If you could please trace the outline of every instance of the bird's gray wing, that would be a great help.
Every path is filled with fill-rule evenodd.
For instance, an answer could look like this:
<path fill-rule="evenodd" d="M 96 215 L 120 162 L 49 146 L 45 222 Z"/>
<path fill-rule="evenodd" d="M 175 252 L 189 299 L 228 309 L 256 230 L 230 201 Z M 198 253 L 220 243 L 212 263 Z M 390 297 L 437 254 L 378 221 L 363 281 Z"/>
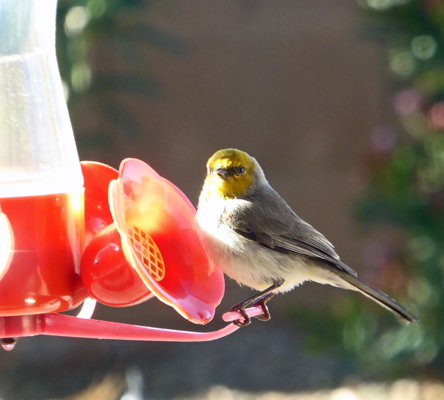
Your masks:
<path fill-rule="evenodd" d="M 319 259 L 327 262 L 346 272 L 356 276 L 356 272 L 341 261 L 332 244 L 318 231 L 295 214 L 283 199 L 271 188 L 263 188 L 260 193 L 254 193 L 244 199 L 241 206 L 227 207 L 221 221 L 245 238 L 276 251 L 283 253 L 294 253 L 311 258 Z"/>

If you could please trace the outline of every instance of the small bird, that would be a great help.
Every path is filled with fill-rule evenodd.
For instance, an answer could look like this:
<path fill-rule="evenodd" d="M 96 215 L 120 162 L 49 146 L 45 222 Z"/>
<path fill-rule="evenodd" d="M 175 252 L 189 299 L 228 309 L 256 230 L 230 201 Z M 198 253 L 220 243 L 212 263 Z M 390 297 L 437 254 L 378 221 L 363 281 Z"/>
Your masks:
<path fill-rule="evenodd" d="M 299 217 L 269 184 L 259 163 L 245 152 L 235 149 L 225 149 L 216 152 L 207 162 L 207 174 L 200 197 L 196 216 L 200 240 L 209 258 L 230 277 L 242 284 L 261 292 L 254 296 L 232 307 L 231 311 L 239 311 L 244 318 L 234 322 L 241 327 L 250 324 L 250 319 L 245 310 L 248 306 L 261 306 L 263 314 L 255 318 L 265 321 L 271 319 L 267 303 L 275 294 L 287 292 L 306 281 L 328 284 L 341 288 L 358 291 L 392 312 L 406 323 L 419 321 L 416 317 L 390 297 L 358 279 L 355 271 L 341 261 L 332 244 L 319 232 Z"/>

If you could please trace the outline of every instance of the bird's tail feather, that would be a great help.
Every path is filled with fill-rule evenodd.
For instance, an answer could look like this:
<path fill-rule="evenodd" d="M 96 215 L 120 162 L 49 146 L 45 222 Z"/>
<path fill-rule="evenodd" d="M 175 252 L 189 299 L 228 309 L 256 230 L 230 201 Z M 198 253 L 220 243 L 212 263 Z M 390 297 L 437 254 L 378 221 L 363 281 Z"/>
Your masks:
<path fill-rule="evenodd" d="M 374 288 L 360 280 L 356 277 L 345 272 L 337 271 L 336 274 L 340 276 L 344 280 L 354 287 L 363 294 L 379 304 L 393 313 L 402 320 L 407 323 L 416 322 L 420 320 L 412 314 L 405 308 L 398 303 L 393 299 L 384 293 Z"/>

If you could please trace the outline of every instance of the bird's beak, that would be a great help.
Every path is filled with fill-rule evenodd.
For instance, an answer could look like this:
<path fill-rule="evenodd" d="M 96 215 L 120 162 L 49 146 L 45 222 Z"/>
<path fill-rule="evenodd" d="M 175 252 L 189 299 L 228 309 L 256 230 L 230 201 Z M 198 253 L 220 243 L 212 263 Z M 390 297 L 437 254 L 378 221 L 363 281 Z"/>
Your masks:
<path fill-rule="evenodd" d="M 217 170 L 216 168 L 216 173 L 220 178 L 224 179 L 224 180 L 228 178 L 229 174 L 228 170 L 223 168 L 218 168 Z"/>

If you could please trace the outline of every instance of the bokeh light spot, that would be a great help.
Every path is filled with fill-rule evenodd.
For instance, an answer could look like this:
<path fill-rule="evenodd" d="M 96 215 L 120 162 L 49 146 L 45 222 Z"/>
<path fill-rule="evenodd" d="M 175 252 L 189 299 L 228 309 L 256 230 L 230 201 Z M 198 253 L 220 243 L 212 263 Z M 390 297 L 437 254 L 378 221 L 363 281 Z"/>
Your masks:
<path fill-rule="evenodd" d="M 89 0 L 87 4 L 87 9 L 91 18 L 99 18 L 106 12 L 107 6 L 106 0 Z"/>
<path fill-rule="evenodd" d="M 81 92 L 85 91 L 90 87 L 92 76 L 91 68 L 85 63 L 80 63 L 73 66 L 71 73 L 71 82 L 74 92 Z"/>
<path fill-rule="evenodd" d="M 435 39 L 431 36 L 427 35 L 422 35 L 414 38 L 411 43 L 411 49 L 413 54 L 419 59 L 423 60 L 427 60 L 433 57 L 437 50 L 437 43 Z"/>
<path fill-rule="evenodd" d="M 412 74 L 415 68 L 416 64 L 414 59 L 410 51 L 395 49 L 397 50 L 392 50 L 389 54 L 389 65 L 391 70 L 395 73 L 404 77 Z"/>
<path fill-rule="evenodd" d="M 430 302 L 434 294 L 433 289 L 429 282 L 422 278 L 416 277 L 415 279 L 410 281 L 408 287 L 408 291 L 409 295 L 414 301 L 418 305 L 424 305 Z"/>
<path fill-rule="evenodd" d="M 438 348 L 437 344 L 430 340 L 426 340 L 416 351 L 415 354 L 415 358 L 418 363 L 423 365 L 427 364 L 431 362 L 435 359 L 438 354 Z"/>
<path fill-rule="evenodd" d="M 429 116 L 430 126 L 431 124 L 432 129 L 437 130 L 444 130 L 444 103 L 442 102 L 438 102 L 433 105 L 430 111 Z"/>
<path fill-rule="evenodd" d="M 388 9 L 392 7 L 398 6 L 401 5 L 406 4 L 411 0 L 366 0 L 368 7 L 372 8 L 376 10 L 380 10 L 380 11 Z"/>
<path fill-rule="evenodd" d="M 395 110 L 399 115 L 403 116 L 407 116 L 413 114 L 418 111 L 419 111 L 422 104 L 422 99 L 418 92 L 412 89 L 407 89 L 401 91 L 394 96 L 393 102 Z"/>
<path fill-rule="evenodd" d="M 65 33 L 70 37 L 75 36 L 81 33 L 86 26 L 89 20 L 89 15 L 86 7 L 82 6 L 75 6 L 70 9 L 66 15 L 65 20 L 64 29 L 65 27 Z"/>
<path fill-rule="evenodd" d="M 387 359 L 391 359 L 401 353 L 418 349 L 424 341 L 425 335 L 423 327 L 419 324 L 412 324 L 406 325 L 398 329 L 391 330 L 385 333 L 376 344 L 376 349 L 382 358 Z"/>
<path fill-rule="evenodd" d="M 410 252 L 413 258 L 414 258 L 418 261 L 424 261 L 431 258 L 435 252 L 436 248 L 435 244 L 430 237 L 422 236 L 412 238 L 409 242 L 408 247 Z"/>

